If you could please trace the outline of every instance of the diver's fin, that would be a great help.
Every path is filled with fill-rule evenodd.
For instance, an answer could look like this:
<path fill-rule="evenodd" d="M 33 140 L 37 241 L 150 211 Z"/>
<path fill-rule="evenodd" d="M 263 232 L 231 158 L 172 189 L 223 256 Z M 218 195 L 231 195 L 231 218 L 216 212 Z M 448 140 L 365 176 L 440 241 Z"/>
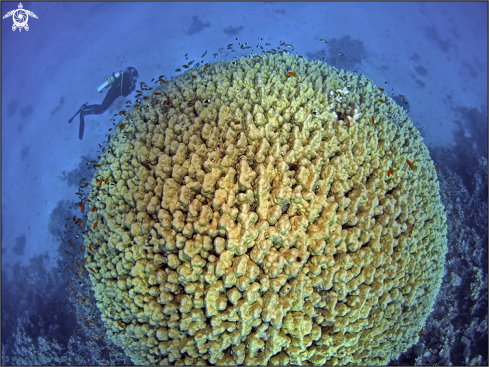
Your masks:
<path fill-rule="evenodd" d="M 85 127 L 84 116 L 83 114 L 84 113 L 80 114 L 80 118 L 79 133 L 79 139 L 82 140 L 84 133 L 84 125 Z"/>
<path fill-rule="evenodd" d="M 68 122 L 71 123 L 74 118 L 81 112 L 88 103 L 87 101 L 85 104 L 83 104 L 80 108 L 75 114 Z"/>

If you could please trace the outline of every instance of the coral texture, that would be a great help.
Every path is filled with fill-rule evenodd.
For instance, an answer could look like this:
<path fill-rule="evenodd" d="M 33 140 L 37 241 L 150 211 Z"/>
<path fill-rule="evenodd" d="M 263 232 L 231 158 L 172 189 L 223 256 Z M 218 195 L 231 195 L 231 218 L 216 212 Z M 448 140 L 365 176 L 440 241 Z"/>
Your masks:
<path fill-rule="evenodd" d="M 443 274 L 446 249 L 446 221 L 434 165 L 420 135 L 403 111 L 367 78 L 288 54 L 263 54 L 191 69 L 153 92 L 127 114 L 115 132 L 100 161 L 89 195 L 92 207 L 85 244 L 89 247 L 87 267 L 108 334 L 138 364 L 298 365 L 305 364 L 385 364 L 415 343 L 436 298 Z"/>

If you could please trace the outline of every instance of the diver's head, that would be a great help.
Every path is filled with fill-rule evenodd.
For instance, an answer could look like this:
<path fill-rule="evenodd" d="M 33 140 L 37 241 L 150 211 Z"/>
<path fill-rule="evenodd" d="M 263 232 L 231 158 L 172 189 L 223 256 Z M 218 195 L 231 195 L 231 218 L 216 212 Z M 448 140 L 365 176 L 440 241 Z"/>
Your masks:
<path fill-rule="evenodd" d="M 131 75 L 133 82 L 136 82 L 139 75 L 137 70 L 133 67 L 128 67 L 127 70 L 127 72 Z"/>

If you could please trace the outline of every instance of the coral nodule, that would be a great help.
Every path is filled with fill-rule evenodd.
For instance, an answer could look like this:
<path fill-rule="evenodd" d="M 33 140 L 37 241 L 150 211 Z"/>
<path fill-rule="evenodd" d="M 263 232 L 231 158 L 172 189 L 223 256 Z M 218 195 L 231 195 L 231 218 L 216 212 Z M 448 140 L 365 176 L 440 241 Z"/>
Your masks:
<path fill-rule="evenodd" d="M 91 185 L 89 227 L 85 240 L 88 256 L 87 267 L 109 337 L 123 348 L 136 364 L 237 365 L 305 365 L 386 364 L 416 342 L 441 285 L 446 251 L 446 221 L 434 165 L 420 135 L 402 109 L 366 78 L 294 55 L 265 54 L 212 63 L 205 68 L 191 69 L 150 93 L 147 99 L 126 114 L 101 158 Z"/>

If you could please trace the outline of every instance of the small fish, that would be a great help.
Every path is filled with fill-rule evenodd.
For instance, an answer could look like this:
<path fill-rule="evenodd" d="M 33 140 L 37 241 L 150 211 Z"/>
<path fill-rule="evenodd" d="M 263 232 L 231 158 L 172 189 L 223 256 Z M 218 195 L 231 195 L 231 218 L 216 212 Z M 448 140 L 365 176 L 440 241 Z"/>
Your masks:
<path fill-rule="evenodd" d="M 323 39 L 321 39 L 319 40 L 323 43 L 327 43 L 327 41 Z"/>
<path fill-rule="evenodd" d="M 95 164 L 94 167 L 95 168 L 101 167 L 103 165 L 99 164 Z"/>
<path fill-rule="evenodd" d="M 99 179 L 101 180 L 97 180 L 99 189 L 100 189 L 102 185 L 103 179 Z"/>
<path fill-rule="evenodd" d="M 85 188 L 89 186 L 89 183 L 87 183 L 82 187 Z"/>
<path fill-rule="evenodd" d="M 391 171 L 390 169 L 387 173 L 388 177 L 393 173 L 392 169 Z"/>
<path fill-rule="evenodd" d="M 409 234 L 409 236 L 411 236 L 412 231 L 414 228 L 415 224 L 414 222 L 408 230 Z"/>
<path fill-rule="evenodd" d="M 84 305 L 86 301 L 87 298 L 84 298 L 82 302 L 82 305 Z"/>
<path fill-rule="evenodd" d="M 155 92 L 154 95 L 161 95 L 161 93 L 159 92 Z"/>
<path fill-rule="evenodd" d="M 336 54 L 339 56 L 343 56 L 343 53 L 339 52 Z"/>
<path fill-rule="evenodd" d="M 71 289 L 70 294 L 72 294 L 76 291 L 74 290 L 72 290 Z"/>
<path fill-rule="evenodd" d="M 107 350 L 107 352 L 112 352 L 112 350 Z"/>
<path fill-rule="evenodd" d="M 142 95 L 143 94 L 139 93 L 134 97 L 137 98 L 138 98 L 142 96 Z"/>
<path fill-rule="evenodd" d="M 71 270 L 74 266 L 70 266 L 72 267 L 68 267 L 67 270 Z M 68 286 L 68 285 L 67 284 L 67 286 Z"/>
<path fill-rule="evenodd" d="M 82 331 L 84 329 L 80 328 L 79 327 L 78 331 Z"/>
<path fill-rule="evenodd" d="M 382 99 L 378 99 L 379 102 L 384 103 L 384 100 Z"/>
<path fill-rule="evenodd" d="M 239 125 L 240 123 L 240 121 L 235 121 L 235 123 L 234 121 L 235 125 Z"/>
<path fill-rule="evenodd" d="M 89 245 L 89 251 L 93 253 L 93 247 L 91 242 Z"/>
<path fill-rule="evenodd" d="M 297 77 L 297 76 L 294 72 L 290 71 L 288 71 L 288 73 L 289 75 Z"/>
<path fill-rule="evenodd" d="M 118 325 L 123 329 L 126 327 L 119 321 L 117 321 Z"/>
<path fill-rule="evenodd" d="M 94 273 L 96 272 L 90 267 L 87 268 Z"/>
<path fill-rule="evenodd" d="M 160 85 L 166 84 L 167 82 L 168 81 L 162 80 L 160 80 Z"/>
<path fill-rule="evenodd" d="M 96 211 L 96 207 L 93 207 L 91 210 L 92 213 Z"/>
<path fill-rule="evenodd" d="M 121 110 L 119 113 L 119 115 L 125 115 L 126 113 L 126 111 L 125 110 Z"/>
<path fill-rule="evenodd" d="M 83 252 L 84 252 L 83 246 L 81 244 L 80 246 L 80 251 Z"/>
<path fill-rule="evenodd" d="M 343 125 L 349 129 L 350 127 L 350 120 L 348 116 L 346 117 L 347 121 L 347 124 Z"/>
<path fill-rule="evenodd" d="M 74 309 L 73 307 L 70 311 L 69 309 L 69 313 L 71 313 Z"/>
<path fill-rule="evenodd" d="M 68 287 L 70 282 L 69 280 L 66 285 L 66 287 Z"/>
<path fill-rule="evenodd" d="M 82 267 L 80 267 L 78 271 L 78 274 L 81 275 L 82 271 Z"/>
<path fill-rule="evenodd" d="M 81 219 L 78 220 L 78 224 L 81 228 L 83 224 Z"/>
<path fill-rule="evenodd" d="M 134 107 L 135 108 L 137 108 L 141 106 L 139 104 L 135 104 Z"/>
<path fill-rule="evenodd" d="M 87 262 L 87 258 L 84 258 L 84 264 L 88 263 Z"/>
<path fill-rule="evenodd" d="M 196 79 L 198 77 L 196 75 L 192 75 L 192 79 Z"/>
<path fill-rule="evenodd" d="M 372 123 L 375 124 L 375 119 L 373 115 L 372 118 Z"/>
<path fill-rule="evenodd" d="M 403 102 L 404 104 L 408 104 L 408 103 L 403 95 L 399 95 L 399 97 Z"/>
<path fill-rule="evenodd" d="M 435 167 L 436 172 L 440 172 L 439 171 L 438 167 Z"/>
<path fill-rule="evenodd" d="M 80 265 L 79 258 L 78 260 L 77 258 L 76 262 L 79 267 Z"/>
<path fill-rule="evenodd" d="M 421 336 L 422 335 L 424 331 L 424 327 L 419 331 L 418 336 Z"/>
<path fill-rule="evenodd" d="M 98 222 L 95 222 L 93 226 L 94 231 L 97 227 Z"/>
<path fill-rule="evenodd" d="M 82 315 L 81 318 L 84 318 L 88 315 Z"/>
<path fill-rule="evenodd" d="M 378 88 L 380 91 L 384 91 L 384 89 L 380 87 Z"/>
<path fill-rule="evenodd" d="M 181 69 L 178 68 L 174 71 L 177 72 L 181 72 Z"/>
<path fill-rule="evenodd" d="M 447 192 L 445 192 L 446 196 L 449 197 L 449 193 Z"/>
<path fill-rule="evenodd" d="M 183 65 L 182 67 L 187 69 L 188 68 L 190 67 L 187 65 Z"/>
<path fill-rule="evenodd" d="M 202 59 L 207 53 L 207 49 L 205 52 L 201 57 Z"/>
<path fill-rule="evenodd" d="M 209 64 L 208 64 L 204 66 L 203 70 L 205 71 L 209 66 Z"/>
<path fill-rule="evenodd" d="M 100 334 L 98 337 L 98 338 L 102 338 L 104 334 Z"/>
<path fill-rule="evenodd" d="M 189 62 L 188 63 L 189 66 L 193 64 L 194 61 L 193 60 Z"/>
<path fill-rule="evenodd" d="M 407 158 L 406 161 L 408 165 L 409 165 L 412 170 L 415 170 L 415 168 L 411 161 L 410 162 Z"/>
<path fill-rule="evenodd" d="M 109 177 L 107 177 L 104 182 L 106 185 L 108 183 Z"/>
<path fill-rule="evenodd" d="M 87 320 L 88 323 L 92 323 L 92 321 L 91 320 Z"/>

